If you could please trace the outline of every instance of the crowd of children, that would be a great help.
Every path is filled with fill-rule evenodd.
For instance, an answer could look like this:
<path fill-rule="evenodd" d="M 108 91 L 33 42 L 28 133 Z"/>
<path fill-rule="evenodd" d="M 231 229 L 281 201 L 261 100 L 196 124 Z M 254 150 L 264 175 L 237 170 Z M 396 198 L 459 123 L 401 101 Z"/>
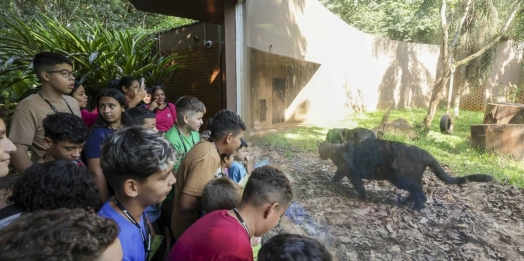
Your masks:
<path fill-rule="evenodd" d="M 290 234 L 277 235 L 263 244 L 260 237 L 276 226 L 293 199 L 291 182 L 278 168 L 267 166 L 252 169 L 246 143 L 243 138 L 246 126 L 238 114 L 230 110 L 222 110 L 216 113 L 207 124 L 207 128 L 200 133 L 206 108 L 196 97 L 183 96 L 174 103 L 168 102 L 163 88 L 157 85 L 148 90 L 135 78 L 126 76 L 112 82 L 94 99 L 95 107 L 93 111 L 87 111 L 87 95 L 81 83 L 75 80 L 71 61 L 60 53 L 44 52 L 36 55 L 33 61 L 34 70 L 41 84 L 39 92 L 29 96 L 18 104 L 13 115 L 8 136 L 5 121 L 5 112 L 0 109 L 0 177 L 8 175 L 10 161 L 20 176 L 11 188 L 6 207 L 0 209 L 0 260 L 128 260 L 132 261 L 167 260 L 331 260 L 329 252 L 317 240 Z"/>

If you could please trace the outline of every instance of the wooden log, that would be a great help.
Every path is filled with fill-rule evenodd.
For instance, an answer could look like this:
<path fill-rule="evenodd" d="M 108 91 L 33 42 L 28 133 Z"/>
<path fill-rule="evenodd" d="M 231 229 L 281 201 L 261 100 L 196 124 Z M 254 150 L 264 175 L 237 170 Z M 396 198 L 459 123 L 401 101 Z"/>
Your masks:
<path fill-rule="evenodd" d="M 479 125 L 471 125 L 470 128 L 471 136 L 470 143 L 473 148 L 479 150 L 484 150 L 488 152 L 493 152 L 513 155 L 517 161 L 521 161 L 524 157 L 524 124 L 481 124 Z"/>
<path fill-rule="evenodd" d="M 510 103 L 488 103 L 486 107 L 484 119 L 482 124 L 524 124 L 524 104 Z"/>

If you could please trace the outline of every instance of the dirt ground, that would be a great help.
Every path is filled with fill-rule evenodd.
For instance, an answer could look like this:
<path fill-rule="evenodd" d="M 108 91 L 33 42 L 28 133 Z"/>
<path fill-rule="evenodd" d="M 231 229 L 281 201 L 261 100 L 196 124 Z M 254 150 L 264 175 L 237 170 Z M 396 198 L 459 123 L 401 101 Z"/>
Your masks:
<path fill-rule="evenodd" d="M 311 236 L 325 244 L 336 260 L 524 260 L 524 190 L 498 182 L 486 183 L 472 183 L 463 186 L 447 185 L 439 180 L 428 170 L 424 174 L 423 186 L 428 199 L 426 207 L 419 212 L 412 211 L 411 205 L 406 206 L 398 203 L 398 199 L 406 197 L 408 192 L 397 189 L 387 181 L 366 181 L 365 186 L 368 198 L 367 203 L 357 199 L 356 191 L 345 177 L 340 184 L 334 184 L 330 180 L 336 169 L 330 160 L 322 161 L 316 153 L 291 150 L 293 157 L 283 149 L 274 146 L 262 147 L 250 147 L 250 155 L 256 155 L 256 161 L 266 160 L 270 165 L 277 166 L 286 173 L 292 182 L 295 194 L 293 202 L 278 226 L 269 232 L 264 239 L 280 233 L 295 233 Z M 448 167 L 444 166 L 451 175 L 456 175 Z"/>

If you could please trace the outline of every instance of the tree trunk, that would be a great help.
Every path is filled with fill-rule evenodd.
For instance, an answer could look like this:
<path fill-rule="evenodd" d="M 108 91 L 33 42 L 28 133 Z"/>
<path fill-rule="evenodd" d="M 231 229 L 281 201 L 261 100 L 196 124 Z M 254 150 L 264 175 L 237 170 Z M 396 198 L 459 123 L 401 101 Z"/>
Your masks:
<path fill-rule="evenodd" d="M 462 72 L 458 74 L 460 75 L 454 74 L 459 78 L 460 78 L 459 82 L 456 85 L 454 89 L 456 89 L 452 102 L 454 117 L 458 117 L 459 115 L 460 105 L 460 101 L 463 94 L 467 88 L 468 88 L 469 84 L 463 72 Z"/>
<path fill-rule="evenodd" d="M 447 24 L 446 11 L 447 7 L 446 0 L 441 0 L 440 18 L 441 24 L 442 36 L 441 40 L 440 57 L 442 62 L 441 66 L 445 69 L 442 70 L 442 75 L 436 79 L 435 84 L 432 91 L 432 96 L 429 104 L 429 108 L 428 113 L 424 119 L 424 130 L 429 131 L 433 118 L 436 112 L 439 101 L 442 95 L 442 91 L 451 73 L 450 67 L 449 56 L 449 28 Z"/>
<path fill-rule="evenodd" d="M 449 67 L 445 66 L 443 74 L 441 78 L 437 80 L 434 87 L 432 92 L 432 96 L 429 105 L 429 109 L 428 113 L 424 119 L 424 127 L 425 131 L 429 131 L 431 124 L 432 121 L 437 109 L 438 105 L 439 102 L 442 97 L 443 91 L 449 78 L 451 74 L 451 70 Z"/>
<path fill-rule="evenodd" d="M 442 0 L 441 9 L 441 26 L 443 34 L 442 35 L 441 54 L 445 70 L 442 77 L 437 79 L 434 87 L 432 91 L 432 96 L 430 101 L 428 113 L 424 119 L 424 130 L 429 131 L 433 119 L 439 102 L 442 97 L 442 93 L 447 81 L 448 80 L 452 70 L 455 70 L 458 66 L 463 65 L 478 57 L 494 45 L 499 42 L 502 36 L 507 30 L 509 26 L 514 19 L 518 11 L 521 10 L 522 2 L 520 2 L 516 5 L 505 24 L 496 37 L 477 52 L 459 61 L 453 62 L 451 63 L 449 59 L 449 45 L 448 32 L 449 28 L 446 19 L 446 0 Z"/>

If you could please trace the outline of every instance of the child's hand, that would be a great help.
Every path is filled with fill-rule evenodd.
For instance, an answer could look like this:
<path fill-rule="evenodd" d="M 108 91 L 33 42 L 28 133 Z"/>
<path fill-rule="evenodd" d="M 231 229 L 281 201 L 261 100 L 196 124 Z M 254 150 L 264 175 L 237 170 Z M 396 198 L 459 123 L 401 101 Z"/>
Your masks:
<path fill-rule="evenodd" d="M 139 98 L 139 100 L 143 100 L 147 94 L 146 90 L 143 88 L 138 88 L 136 92 L 136 96 L 140 97 Z"/>
<path fill-rule="evenodd" d="M 147 93 L 145 89 L 139 88 L 135 90 L 135 97 L 131 100 L 139 102 L 143 100 Z"/>
<path fill-rule="evenodd" d="M 154 111 L 158 106 L 158 102 L 155 100 L 154 100 L 150 103 L 149 108 L 149 110 Z"/>
<path fill-rule="evenodd" d="M 249 153 L 245 158 L 245 160 L 244 158 L 245 163 L 249 163 L 251 161 L 255 161 L 256 160 L 256 156 L 252 157 L 254 158 L 252 159 L 249 158 Z"/>

